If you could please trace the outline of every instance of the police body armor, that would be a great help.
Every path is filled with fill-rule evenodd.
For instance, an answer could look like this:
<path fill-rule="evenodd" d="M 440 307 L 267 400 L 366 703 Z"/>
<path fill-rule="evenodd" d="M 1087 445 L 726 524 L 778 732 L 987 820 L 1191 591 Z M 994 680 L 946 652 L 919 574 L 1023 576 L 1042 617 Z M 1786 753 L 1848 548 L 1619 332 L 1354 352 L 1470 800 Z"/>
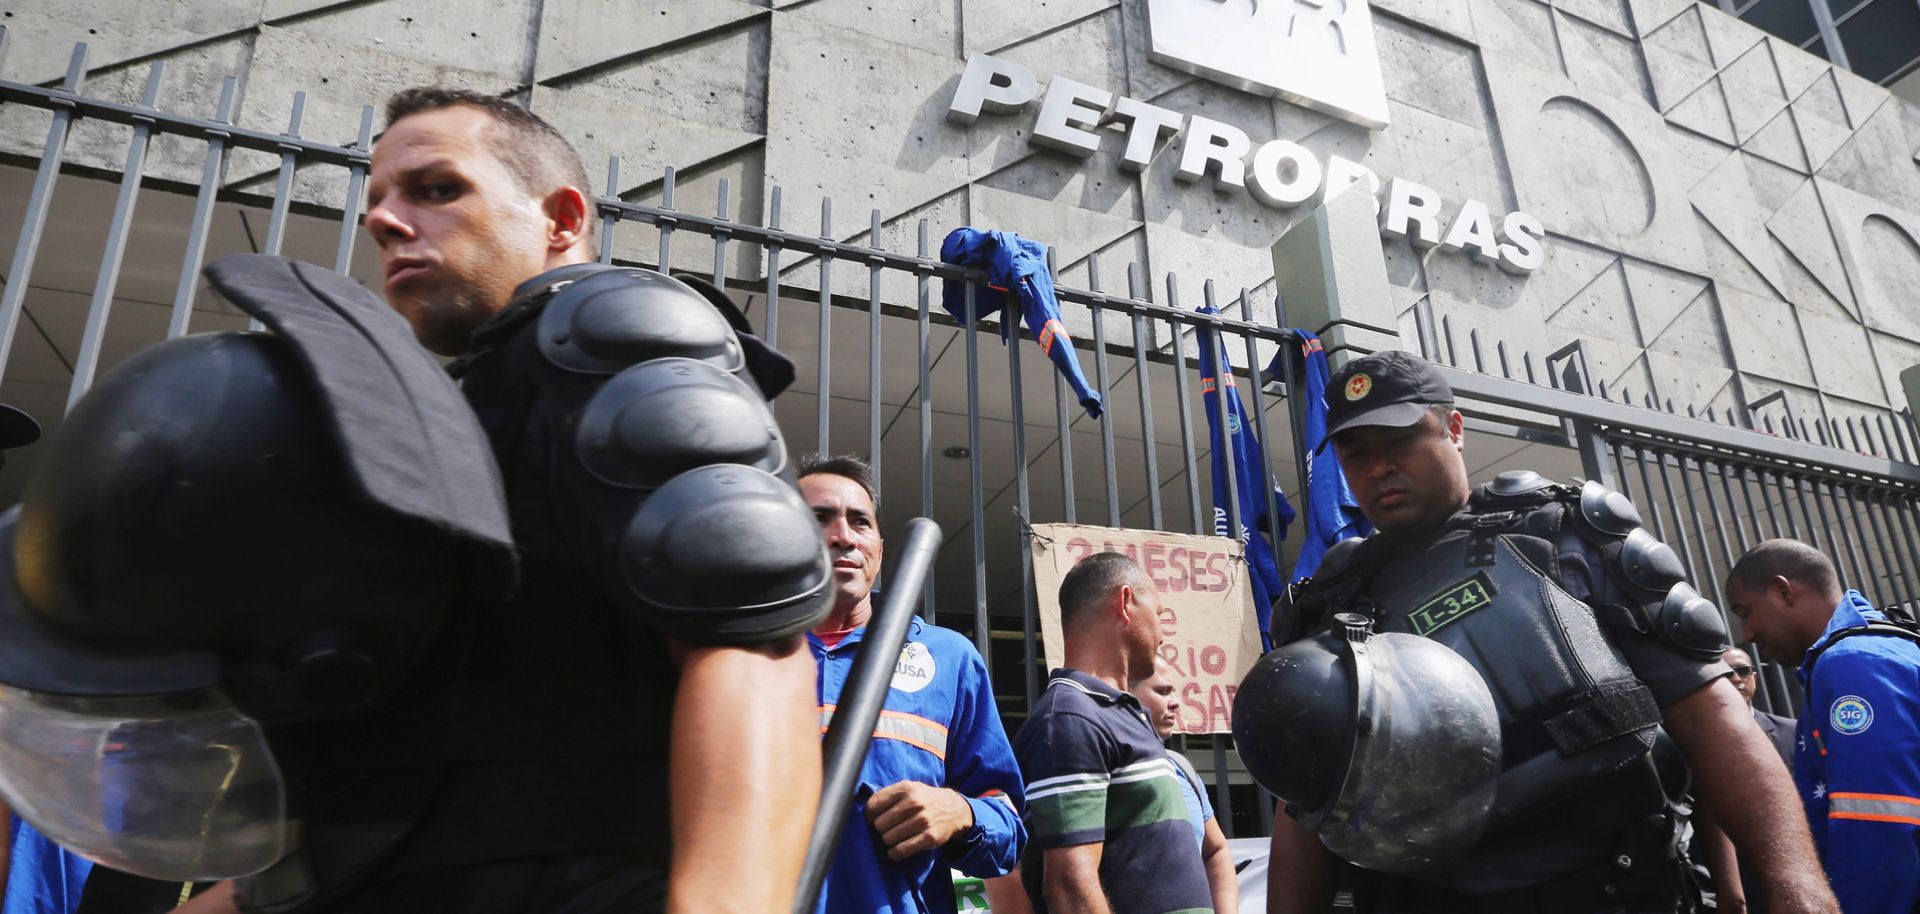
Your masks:
<path fill-rule="evenodd" d="M 331 831 L 333 847 L 313 847 L 299 870 L 266 873 L 241 889 L 253 907 L 276 913 L 327 910 L 329 901 L 373 874 L 395 877 L 481 863 L 563 854 L 606 854 L 663 876 L 669 863 L 668 742 L 678 674 L 665 635 L 696 645 L 758 642 L 806 630 L 828 609 L 830 578 L 815 522 L 795 489 L 783 441 L 767 401 L 793 378 L 790 363 L 756 339 L 722 292 L 648 270 L 585 264 L 556 269 L 522 284 L 507 307 L 476 332 L 470 351 L 449 367 L 489 438 L 502 475 L 520 563 L 520 584 L 511 599 L 476 605 L 426 673 L 425 707 L 393 707 L 376 739 L 416 714 L 438 724 L 402 752 L 331 733 L 322 779 L 372 780 L 365 753 L 386 751 L 379 778 L 410 774 L 433 788 L 410 797 L 392 790 L 382 815 L 404 820 L 406 835 L 374 855 L 363 850 L 365 817 Z M 333 873 L 311 870 L 331 856 Z"/>
<path fill-rule="evenodd" d="M 275 332 L 186 338 L 161 344 L 104 376 L 63 425 L 16 521 L 0 515 L 5 600 L 0 598 L 0 715 L 47 730 L 41 744 L 0 748 L 0 786 L 13 801 L 68 797 L 25 814 L 61 827 L 67 843 L 130 872 L 177 881 L 235 878 L 243 908 L 277 913 L 352 910 L 361 888 L 376 880 L 556 855 L 598 855 L 600 867 L 655 869 L 661 889 L 668 860 L 667 743 L 677 676 L 666 637 L 691 646 L 760 643 L 806 630 L 829 608 L 831 576 L 816 525 L 795 487 L 766 398 L 791 378 L 791 367 L 719 310 L 725 296 L 647 271 L 595 266 L 568 267 L 528 282 L 475 343 L 460 392 L 392 311 L 347 277 L 283 259 L 242 254 L 208 266 L 212 285 Z M 117 757 L 95 772 L 58 755 L 76 735 L 112 734 Z M 229 587 L 206 563 L 238 534 L 244 570 Z M 140 595 L 176 569 L 193 575 L 186 599 Z M 128 795 L 164 813 L 162 842 L 121 806 Z M 171 765 L 148 778 L 141 767 L 153 759 Z"/>
<path fill-rule="evenodd" d="M 1357 613 L 1371 619 L 1378 630 L 1422 635 L 1454 650 L 1480 673 L 1499 708 L 1501 769 L 1483 840 L 1430 880 L 1466 891 L 1498 881 L 1513 859 L 1556 844 L 1574 830 L 1605 835 L 1630 829 L 1663 807 L 1663 796 L 1647 759 L 1660 719 L 1658 706 L 1607 636 L 1655 636 L 1671 649 L 1704 661 L 1716 658 L 1727 638 L 1719 612 L 1684 583 L 1678 555 L 1645 533 L 1630 502 L 1593 481 L 1579 488 L 1551 484 L 1533 473 L 1509 473 L 1474 491 L 1465 510 L 1451 518 L 1438 538 L 1421 550 L 1390 554 L 1382 540 L 1350 540 L 1332 549 L 1317 578 L 1301 588 L 1279 617 L 1309 631 L 1339 612 Z M 1567 534 L 1578 535 L 1603 557 L 1603 569 L 1626 599 L 1594 608 L 1570 595 L 1558 582 Z"/>

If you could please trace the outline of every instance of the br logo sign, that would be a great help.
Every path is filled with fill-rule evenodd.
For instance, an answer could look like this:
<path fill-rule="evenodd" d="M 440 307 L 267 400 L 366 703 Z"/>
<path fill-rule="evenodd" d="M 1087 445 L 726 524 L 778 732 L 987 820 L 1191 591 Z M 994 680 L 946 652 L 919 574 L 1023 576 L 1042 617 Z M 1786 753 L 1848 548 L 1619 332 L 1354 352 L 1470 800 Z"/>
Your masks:
<path fill-rule="evenodd" d="M 1152 59 L 1157 63 L 1247 91 L 1276 96 L 1376 130 L 1388 126 L 1389 116 L 1367 0 L 1148 0 L 1148 20 Z"/>

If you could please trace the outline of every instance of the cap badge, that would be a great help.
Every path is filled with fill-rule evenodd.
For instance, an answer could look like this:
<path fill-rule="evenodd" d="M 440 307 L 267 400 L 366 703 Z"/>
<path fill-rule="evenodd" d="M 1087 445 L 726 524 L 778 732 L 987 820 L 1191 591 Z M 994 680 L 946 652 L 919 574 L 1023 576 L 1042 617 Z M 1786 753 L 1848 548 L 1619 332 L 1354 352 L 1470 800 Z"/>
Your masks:
<path fill-rule="evenodd" d="M 1345 396 L 1348 401 L 1357 401 L 1363 399 L 1372 391 L 1373 381 L 1369 375 L 1364 373 L 1358 373 L 1351 377 L 1345 386 Z"/>

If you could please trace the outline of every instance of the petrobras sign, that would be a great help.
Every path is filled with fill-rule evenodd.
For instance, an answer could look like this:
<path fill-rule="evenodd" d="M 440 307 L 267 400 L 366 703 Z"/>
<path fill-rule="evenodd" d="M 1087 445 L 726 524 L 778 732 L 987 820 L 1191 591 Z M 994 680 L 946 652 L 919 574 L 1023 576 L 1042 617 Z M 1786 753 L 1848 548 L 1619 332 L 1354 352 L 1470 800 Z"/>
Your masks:
<path fill-rule="evenodd" d="M 1364 0 L 1148 0 L 1149 57 L 1157 63 L 1247 91 L 1274 96 L 1374 129 L 1388 127 L 1389 118 L 1369 7 Z"/>
<path fill-rule="evenodd" d="M 972 54 L 949 103 L 948 121 L 971 126 L 983 115 L 1017 115 L 1038 103 L 1028 142 L 1081 158 L 1091 158 L 1105 142 L 1124 142 L 1120 168 L 1144 172 L 1169 137 L 1177 144 L 1175 180 L 1190 183 L 1209 179 L 1222 192 L 1247 192 L 1263 204 L 1280 209 L 1321 202 L 1358 184 L 1374 196 L 1383 236 L 1404 239 L 1417 248 L 1457 252 L 1515 274 L 1528 274 L 1545 264 L 1544 228 L 1536 217 L 1516 210 L 1497 217 L 1485 202 L 1469 199 L 1450 205 L 1434 189 L 1404 178 L 1382 179 L 1364 165 L 1334 154 L 1323 160 L 1297 142 L 1282 138 L 1254 146 L 1249 135 L 1239 127 L 1199 115 L 1188 115 L 1059 76 L 1052 78 L 1043 97 L 1035 74 L 1023 65 L 984 54 Z"/>

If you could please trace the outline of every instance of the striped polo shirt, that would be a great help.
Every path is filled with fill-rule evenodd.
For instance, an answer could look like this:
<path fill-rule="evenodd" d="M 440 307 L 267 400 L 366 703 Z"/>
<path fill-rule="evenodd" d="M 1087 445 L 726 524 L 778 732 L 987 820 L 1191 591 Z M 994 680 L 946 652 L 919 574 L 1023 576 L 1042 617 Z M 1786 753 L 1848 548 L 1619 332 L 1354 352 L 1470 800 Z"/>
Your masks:
<path fill-rule="evenodd" d="M 1042 863 L 1046 849 L 1103 843 L 1098 877 L 1115 914 L 1194 914 L 1212 911 L 1210 889 L 1194 841 L 1177 771 L 1136 699 L 1083 672 L 1057 668 L 1013 743 L 1027 786 L 1026 823 L 1031 837 L 1021 870 L 1036 912 L 1046 914 Z"/>

